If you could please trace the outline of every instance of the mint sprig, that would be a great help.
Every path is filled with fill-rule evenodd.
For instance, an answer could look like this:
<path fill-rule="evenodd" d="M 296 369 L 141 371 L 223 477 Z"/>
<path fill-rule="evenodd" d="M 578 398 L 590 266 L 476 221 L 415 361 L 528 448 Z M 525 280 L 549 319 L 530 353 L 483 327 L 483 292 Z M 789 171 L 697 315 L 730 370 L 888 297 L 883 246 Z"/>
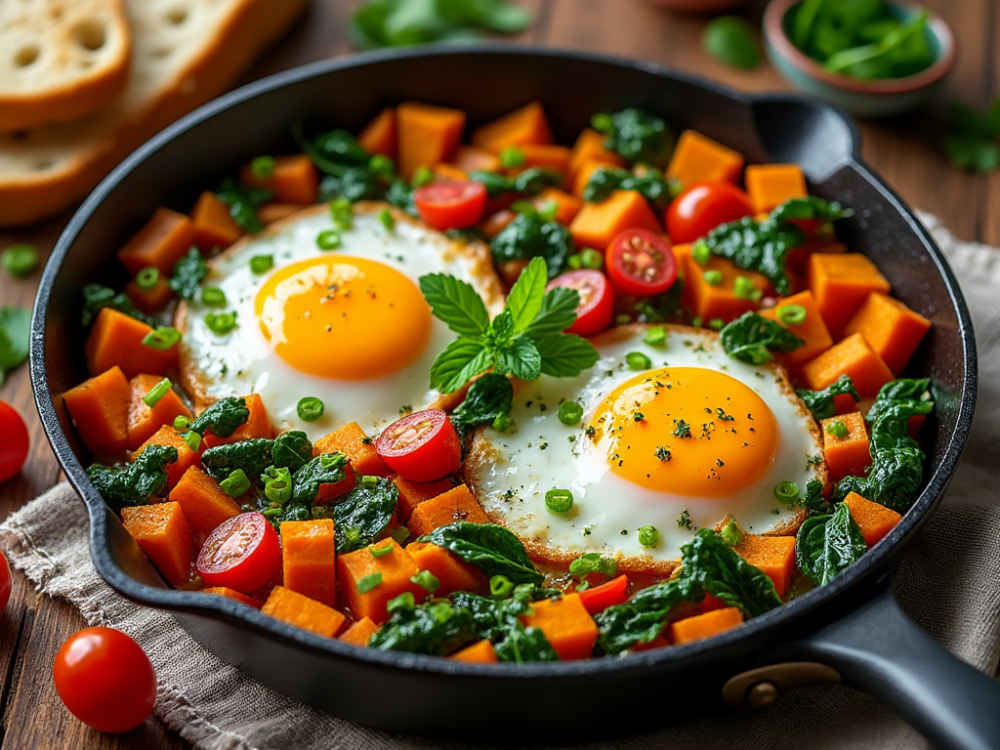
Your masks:
<path fill-rule="evenodd" d="M 560 287 L 546 293 L 547 267 L 543 258 L 533 258 L 511 290 L 504 310 L 491 321 L 482 298 L 470 284 L 445 274 L 429 274 L 419 278 L 420 288 L 435 315 L 459 336 L 436 359 L 430 370 L 430 386 L 445 394 L 457 391 L 472 378 L 492 367 L 499 374 L 531 381 L 544 374 L 556 377 L 571 377 L 594 365 L 599 357 L 597 350 L 584 338 L 563 332 L 576 318 L 575 311 L 580 301 L 577 290 Z"/>

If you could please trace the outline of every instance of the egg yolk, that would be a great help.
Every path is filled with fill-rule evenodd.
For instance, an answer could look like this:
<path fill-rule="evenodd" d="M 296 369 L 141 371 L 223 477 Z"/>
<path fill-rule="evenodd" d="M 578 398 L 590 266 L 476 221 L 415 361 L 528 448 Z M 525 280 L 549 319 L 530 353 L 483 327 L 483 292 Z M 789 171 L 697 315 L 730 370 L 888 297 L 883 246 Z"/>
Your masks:
<path fill-rule="evenodd" d="M 342 255 L 302 260 L 277 270 L 263 285 L 256 296 L 255 309 L 262 333 L 277 354 L 292 367 L 304 373 L 331 379 L 358 380 L 377 378 L 403 369 L 419 356 L 429 340 L 432 322 L 430 309 L 416 285 L 401 272 L 380 262 Z"/>
<path fill-rule="evenodd" d="M 599 447 L 606 447 L 611 470 L 622 478 L 651 490 L 709 498 L 728 496 L 760 480 L 774 462 L 778 438 L 778 428 L 771 410 L 757 393 L 731 376 L 714 370 L 686 367 L 666 368 L 646 372 L 622 384 L 605 398 L 590 421 L 588 432 Z"/>

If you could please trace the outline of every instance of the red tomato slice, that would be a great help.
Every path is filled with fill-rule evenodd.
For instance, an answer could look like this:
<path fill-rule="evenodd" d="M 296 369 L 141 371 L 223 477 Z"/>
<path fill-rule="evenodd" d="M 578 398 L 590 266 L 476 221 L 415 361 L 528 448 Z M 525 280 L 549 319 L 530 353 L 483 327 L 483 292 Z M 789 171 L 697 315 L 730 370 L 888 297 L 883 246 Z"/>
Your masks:
<path fill-rule="evenodd" d="M 744 191 L 727 181 L 715 181 L 696 184 L 686 189 L 672 201 L 666 212 L 666 222 L 667 232 L 672 242 L 676 244 L 692 242 L 707 235 L 713 229 L 722 224 L 738 220 L 744 217 L 754 215 L 753 207 L 748 196 Z"/>
<path fill-rule="evenodd" d="M 589 269 L 580 269 L 562 274 L 547 284 L 546 292 L 558 287 L 565 287 L 577 290 L 580 296 L 580 302 L 576 310 L 577 320 L 567 328 L 565 332 L 585 336 L 593 336 L 607 329 L 611 323 L 614 314 L 615 300 L 613 291 L 606 277 L 601 271 Z"/>
<path fill-rule="evenodd" d="M 603 584 L 580 592 L 580 601 L 592 616 L 611 606 L 623 603 L 628 599 L 628 579 L 626 575 L 622 575 Z"/>
<path fill-rule="evenodd" d="M 674 283 L 677 270 L 675 257 L 668 241 L 651 231 L 637 228 L 623 231 L 613 239 L 606 251 L 606 266 L 613 285 L 620 292 L 637 296 L 651 296 L 667 291 Z"/>
<path fill-rule="evenodd" d="M 224 586 L 245 594 L 249 594 L 264 585 L 277 571 L 281 564 L 281 550 L 278 535 L 266 518 L 261 513 L 252 512 L 240 514 L 223 522 L 207 538 L 199 553 L 196 568 L 208 587 Z"/>
<path fill-rule="evenodd" d="M 9 565 L 4 555 L 0 551 L 0 614 L 1 616 L 9 600 L 12 588 L 12 577 Z"/>
<path fill-rule="evenodd" d="M 21 469 L 27 457 L 29 446 L 29 435 L 24 421 L 15 409 L 4 401 L 0 401 L 0 435 L 4 436 L 0 444 L 0 482 L 6 481 L 18 473 Z"/>
<path fill-rule="evenodd" d="M 446 413 L 436 408 L 412 413 L 403 417 L 382 430 L 375 444 L 377 452 L 388 466 L 405 479 L 416 482 L 426 482 L 438 480 L 458 470 L 461 462 L 461 444 L 457 433 Z"/>
<path fill-rule="evenodd" d="M 156 675 L 148 657 L 140 646 L 126 634 L 112 628 L 95 627 L 83 630 L 68 638 L 57 654 L 53 669 L 54 684 L 60 697 L 70 712 L 80 720 L 98 731 L 112 733 L 126 732 L 142 724 L 151 713 L 156 697 Z"/>
<path fill-rule="evenodd" d="M 422 220 L 430 226 L 439 230 L 457 229 L 471 226 L 479 222 L 485 210 L 487 194 L 485 187 L 479 182 L 463 182 L 451 180 L 440 180 L 419 188 L 413 193 L 413 199 Z"/>

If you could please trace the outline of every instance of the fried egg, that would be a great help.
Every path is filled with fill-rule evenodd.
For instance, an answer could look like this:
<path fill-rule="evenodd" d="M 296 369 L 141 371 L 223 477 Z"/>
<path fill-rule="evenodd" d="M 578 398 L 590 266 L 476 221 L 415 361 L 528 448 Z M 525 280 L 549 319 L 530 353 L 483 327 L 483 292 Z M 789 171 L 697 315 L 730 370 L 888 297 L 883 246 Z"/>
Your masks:
<path fill-rule="evenodd" d="M 494 315 L 503 307 L 503 294 L 485 245 L 453 241 L 392 208 L 395 226 L 388 230 L 378 218 L 387 203 L 356 204 L 352 228 L 342 232 L 338 249 L 325 251 L 318 247 L 317 236 L 334 227 L 326 206 L 306 209 L 268 228 L 263 235 L 245 238 L 211 261 L 203 287 L 218 287 L 226 296 L 226 307 L 208 307 L 201 299 L 180 306 L 175 326 L 184 332 L 181 355 L 181 381 L 199 410 L 218 398 L 259 393 L 276 430 L 301 429 L 313 440 L 352 421 L 373 434 L 404 412 L 441 404 L 441 394 L 429 389 L 428 375 L 432 362 L 455 336 L 431 312 L 418 287 L 418 277 L 430 273 L 448 273 L 473 285 Z M 322 418 L 308 423 L 299 418 L 296 405 L 302 397 L 317 397 L 325 404 Z M 221 310 L 236 312 L 237 328 L 222 336 L 212 331 L 205 319 Z M 251 258 L 271 255 L 274 266 L 262 274 L 253 273 Z"/>
<path fill-rule="evenodd" d="M 773 490 L 780 482 L 791 481 L 803 490 L 811 479 L 825 480 L 819 427 L 792 388 L 783 369 L 775 363 L 755 367 L 729 358 L 714 331 L 668 325 L 665 346 L 645 344 L 646 325 L 616 328 L 591 340 L 602 356 L 595 367 L 575 378 L 543 377 L 518 391 L 512 408 L 513 430 L 502 434 L 485 427 L 477 435 L 464 469 L 466 480 L 493 521 L 505 525 L 522 539 L 533 558 L 563 567 L 581 554 L 596 552 L 617 560 L 621 571 L 667 574 L 676 566 L 681 548 L 699 527 L 717 527 L 732 516 L 744 531 L 756 534 L 794 531 L 803 512 L 777 500 Z M 554 513 L 546 508 L 545 495 L 549 489 L 570 490 L 575 501 L 567 513 Z M 569 427 L 559 420 L 560 403 L 575 400 L 584 410 L 580 423 Z M 640 544 L 638 529 L 652 525 L 660 537 L 653 547 Z"/>

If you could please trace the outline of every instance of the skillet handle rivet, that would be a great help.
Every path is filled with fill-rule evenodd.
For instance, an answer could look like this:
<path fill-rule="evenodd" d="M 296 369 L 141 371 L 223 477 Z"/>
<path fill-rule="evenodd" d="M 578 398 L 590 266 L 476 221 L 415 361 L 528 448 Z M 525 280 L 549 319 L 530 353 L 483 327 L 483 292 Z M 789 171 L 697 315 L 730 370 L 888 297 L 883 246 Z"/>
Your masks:
<path fill-rule="evenodd" d="M 779 695 L 779 690 L 775 683 L 769 680 L 763 680 L 753 684 L 747 688 L 746 697 L 748 705 L 754 709 L 761 709 L 769 707 L 774 704 Z"/>

